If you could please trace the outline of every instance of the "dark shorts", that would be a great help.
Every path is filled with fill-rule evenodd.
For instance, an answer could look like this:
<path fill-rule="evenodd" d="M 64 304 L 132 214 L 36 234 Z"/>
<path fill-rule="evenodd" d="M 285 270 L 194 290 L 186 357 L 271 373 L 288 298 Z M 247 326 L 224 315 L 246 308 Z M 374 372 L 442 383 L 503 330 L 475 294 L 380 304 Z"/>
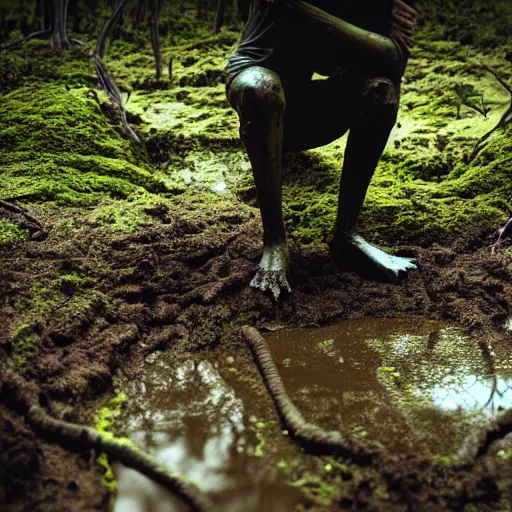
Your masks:
<path fill-rule="evenodd" d="M 362 111 L 363 95 L 367 78 L 358 72 L 348 71 L 326 79 L 293 81 L 281 81 L 285 93 L 286 105 L 284 117 L 284 151 L 299 151 L 325 145 L 336 140 L 346 133 Z M 228 91 L 232 80 L 239 74 L 228 76 L 227 85 Z"/>
<path fill-rule="evenodd" d="M 365 79 L 360 74 L 347 72 L 341 75 L 325 79 L 311 80 L 307 82 L 295 83 L 283 82 L 286 100 L 286 108 L 284 118 L 284 151 L 299 151 L 325 145 L 336 140 L 346 133 L 360 114 Z"/>

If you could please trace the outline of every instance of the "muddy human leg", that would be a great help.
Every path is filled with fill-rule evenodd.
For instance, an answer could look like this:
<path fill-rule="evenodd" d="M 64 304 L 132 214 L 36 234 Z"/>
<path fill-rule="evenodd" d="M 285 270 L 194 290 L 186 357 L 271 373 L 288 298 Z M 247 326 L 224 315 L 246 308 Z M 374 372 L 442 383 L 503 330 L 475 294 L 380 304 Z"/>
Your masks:
<path fill-rule="evenodd" d="M 410 259 L 390 255 L 368 243 L 355 233 L 356 225 L 370 181 L 387 142 L 391 130 L 396 120 L 399 97 L 399 88 L 389 80 L 384 78 L 375 78 L 367 80 L 361 103 L 361 112 L 353 121 L 347 143 L 340 185 L 338 209 L 334 235 L 331 245 L 331 253 L 342 269 L 352 271 L 374 279 L 394 282 L 409 270 L 416 268 Z"/>
<path fill-rule="evenodd" d="M 282 210 L 282 167 L 283 145 L 283 118 L 286 106 L 285 96 L 281 81 L 277 74 L 263 67 L 255 66 L 243 71 L 234 78 L 228 88 L 228 99 L 240 117 L 240 135 L 251 163 L 257 192 L 263 227 L 263 254 L 256 274 L 250 285 L 263 291 L 270 290 L 277 299 L 283 290 L 290 291 L 286 275 L 288 268 L 288 256 Z"/>

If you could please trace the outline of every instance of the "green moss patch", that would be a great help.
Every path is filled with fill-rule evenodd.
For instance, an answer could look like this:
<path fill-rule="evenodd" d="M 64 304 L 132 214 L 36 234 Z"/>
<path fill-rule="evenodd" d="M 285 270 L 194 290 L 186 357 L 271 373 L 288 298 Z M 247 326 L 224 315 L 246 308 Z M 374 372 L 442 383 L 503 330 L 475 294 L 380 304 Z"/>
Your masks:
<path fill-rule="evenodd" d="M 24 240 L 27 236 L 27 232 L 16 225 L 4 219 L 0 219 L 0 246 L 5 245 L 12 244 L 19 241 Z"/>

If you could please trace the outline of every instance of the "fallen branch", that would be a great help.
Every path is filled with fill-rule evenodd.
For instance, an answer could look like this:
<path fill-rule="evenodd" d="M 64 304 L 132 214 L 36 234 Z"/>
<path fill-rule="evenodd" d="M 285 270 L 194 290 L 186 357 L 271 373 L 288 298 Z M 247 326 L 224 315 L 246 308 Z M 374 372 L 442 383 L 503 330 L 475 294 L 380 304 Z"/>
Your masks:
<path fill-rule="evenodd" d="M 353 441 L 345 439 L 339 431 L 326 431 L 314 424 L 308 423 L 291 400 L 287 393 L 277 368 L 274 363 L 266 341 L 256 329 L 246 325 L 242 327 L 241 332 L 242 337 L 251 350 L 267 388 L 273 400 L 279 415 L 292 437 L 305 447 L 316 453 L 329 454 L 337 454 L 351 459 L 355 462 L 366 465 L 371 463 L 378 454 L 377 450 L 366 449 L 357 445 Z"/>
<path fill-rule="evenodd" d="M 170 474 L 166 467 L 154 457 L 139 448 L 133 443 L 114 438 L 110 438 L 92 428 L 56 419 L 51 416 L 41 407 L 37 403 L 37 395 L 34 389 L 28 385 L 19 377 L 10 371 L 2 376 L 2 386 L 0 395 L 3 401 L 8 403 L 11 407 L 23 413 L 28 424 L 37 434 L 48 441 L 56 443 L 70 451 L 94 450 L 108 455 L 110 459 L 119 461 L 126 466 L 136 470 L 175 494 L 191 507 L 194 512 L 206 512 L 212 508 L 209 502 L 195 485 L 177 476 Z"/>
<path fill-rule="evenodd" d="M 136 143 L 140 143 L 140 139 L 129 124 L 126 117 L 126 113 L 120 91 L 108 71 L 102 59 L 104 55 L 107 37 L 111 34 L 113 29 L 126 9 L 131 0 L 122 0 L 114 10 L 111 16 L 103 28 L 97 41 L 95 51 L 91 53 L 96 72 L 100 83 L 100 87 L 104 90 L 113 104 L 116 105 L 120 113 L 122 123 L 130 138 Z"/>

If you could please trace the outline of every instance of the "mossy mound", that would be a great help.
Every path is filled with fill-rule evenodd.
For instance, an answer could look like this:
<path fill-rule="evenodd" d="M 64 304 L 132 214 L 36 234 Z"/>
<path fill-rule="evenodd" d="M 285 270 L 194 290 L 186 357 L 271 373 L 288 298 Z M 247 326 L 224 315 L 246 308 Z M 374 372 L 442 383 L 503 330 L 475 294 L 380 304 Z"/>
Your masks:
<path fill-rule="evenodd" d="M 147 158 L 143 149 L 135 145 L 121 133 L 119 128 L 104 115 L 94 94 L 86 86 L 71 88 L 60 81 L 45 83 L 36 81 L 29 85 L 22 85 L 1 97 L 0 106 L 0 158 L 2 162 L 3 187 L 0 195 L 5 200 L 20 199 L 34 201 L 55 201 L 60 204 L 87 204 L 108 197 L 126 197 L 132 192 L 140 188 L 153 192 L 165 192 L 167 188 L 162 177 L 155 174 L 147 163 Z M 82 62 L 78 60 L 77 67 L 84 67 Z"/>

